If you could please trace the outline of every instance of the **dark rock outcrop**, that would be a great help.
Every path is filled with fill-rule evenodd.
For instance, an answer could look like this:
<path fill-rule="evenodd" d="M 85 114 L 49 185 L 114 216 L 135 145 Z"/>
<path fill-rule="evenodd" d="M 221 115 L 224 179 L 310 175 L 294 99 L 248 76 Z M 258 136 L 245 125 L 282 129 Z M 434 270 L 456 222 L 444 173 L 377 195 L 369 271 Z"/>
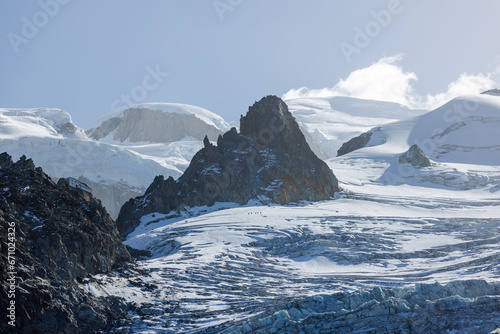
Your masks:
<path fill-rule="evenodd" d="M 171 177 L 166 180 L 161 176 L 157 176 L 144 195 L 130 200 L 122 207 L 117 222 L 121 234 L 125 237 L 137 227 L 142 216 L 153 212 L 168 213 L 173 210 L 180 210 L 185 207 L 211 205 L 217 202 L 234 202 L 242 204 L 254 199 L 283 204 L 302 200 L 315 201 L 332 198 L 339 189 L 337 180 L 329 167 L 312 152 L 294 117 L 290 113 L 286 104 L 277 96 L 267 96 L 249 108 L 248 113 L 240 118 L 240 134 L 233 128 L 217 139 L 217 146 L 212 145 L 206 137 L 204 141 L 204 148 L 197 152 L 184 174 L 176 181 Z"/>
<path fill-rule="evenodd" d="M 500 95 L 500 89 L 492 89 L 488 90 L 484 92 L 480 93 L 483 94 L 496 95 Z"/>
<path fill-rule="evenodd" d="M 344 155 L 359 149 L 365 147 L 366 145 L 369 141 L 372 135 L 372 132 L 367 132 L 351 139 L 343 144 L 337 152 L 337 157 L 340 156 Z"/>
<path fill-rule="evenodd" d="M 409 163 L 416 167 L 427 167 L 431 166 L 431 162 L 430 160 L 420 148 L 417 144 L 415 144 L 410 147 L 408 151 L 399 156 L 399 163 Z"/>
<path fill-rule="evenodd" d="M 111 326 L 114 319 L 124 317 L 126 305 L 118 299 L 112 297 L 98 298 L 88 294 L 77 284 L 91 274 L 107 272 L 130 259 L 130 255 L 121 241 L 116 225 L 99 202 L 86 192 L 72 188 L 62 178 L 57 185 L 39 168 L 35 167 L 31 159 L 23 157 L 15 164 L 7 153 L 1 153 L 0 158 L 0 243 L 2 267 L 0 273 L 0 306 L 3 314 L 12 300 L 15 300 L 15 327 L 8 324 L 4 315 L 0 327 L 0 332 L 19 333 L 93 333 Z M 14 290 L 16 299 L 8 297 Z"/>
<path fill-rule="evenodd" d="M 380 131 L 380 128 L 375 128 L 371 130 L 351 139 L 343 144 L 337 152 L 337 157 L 344 155 L 367 146 L 374 132 L 379 131 Z"/>

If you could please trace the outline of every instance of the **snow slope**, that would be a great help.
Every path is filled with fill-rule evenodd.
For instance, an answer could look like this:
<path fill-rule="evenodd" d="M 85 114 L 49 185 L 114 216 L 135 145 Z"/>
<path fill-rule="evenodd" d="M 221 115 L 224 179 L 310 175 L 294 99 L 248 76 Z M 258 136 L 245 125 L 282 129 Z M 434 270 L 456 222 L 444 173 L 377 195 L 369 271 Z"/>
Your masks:
<path fill-rule="evenodd" d="M 151 257 L 138 262 L 138 267 L 124 275 L 98 276 L 88 281 L 86 288 L 98 295 L 119 295 L 136 304 L 137 308 L 117 331 L 128 330 L 138 333 L 202 332 L 207 333 L 265 333 L 288 332 L 292 333 L 413 332 L 488 333 L 500 327 L 500 165 L 497 161 L 495 144 L 498 138 L 496 115 L 500 109 L 500 96 L 466 96 L 426 114 L 386 124 L 372 137 L 373 145 L 327 161 L 338 178 L 343 190 L 336 200 L 280 206 L 251 203 L 242 207 L 229 203 L 220 203 L 212 207 L 192 208 L 175 215 L 150 214 L 142 218 L 142 223 L 126 241 L 129 246 L 151 251 Z M 408 164 L 399 164 L 398 157 L 417 141 L 421 141 L 423 150 L 433 159 L 433 166 L 416 169 Z M 460 120 L 455 117 L 457 106 L 470 107 Z M 310 114 L 318 116 L 317 125 L 325 117 L 327 107 Z M 450 145 L 473 147 L 472 151 L 452 149 Z M 435 146 L 424 144 L 433 139 Z M 329 131 L 325 124 L 322 131 Z"/>
<path fill-rule="evenodd" d="M 310 146 L 317 144 L 322 151 L 326 153 L 326 158 L 332 158 L 337 156 L 337 151 L 343 143 L 356 136 L 373 128 L 389 123 L 423 114 L 426 110 L 414 110 L 402 105 L 390 102 L 368 100 L 346 97 L 334 97 L 332 98 L 302 98 L 285 100 L 290 110 L 301 126 L 303 130 L 307 131 L 315 142 L 313 143 L 309 140 Z"/>
<path fill-rule="evenodd" d="M 87 139 L 86 135 L 82 129 L 76 127 L 72 122 L 71 116 L 62 110 L 49 108 L 17 109 L 10 109 L 0 108 L 0 128 L 1 126 L 0 138 L 5 139 L 16 140 L 27 136 L 40 137 L 58 139 L 64 138 Z"/>
<path fill-rule="evenodd" d="M 432 158 L 441 162 L 453 162 L 496 166 L 500 165 L 500 96 L 482 94 L 461 97 L 453 100 L 439 108 L 418 118 L 408 138 L 409 143 L 420 143 L 421 148 Z"/>

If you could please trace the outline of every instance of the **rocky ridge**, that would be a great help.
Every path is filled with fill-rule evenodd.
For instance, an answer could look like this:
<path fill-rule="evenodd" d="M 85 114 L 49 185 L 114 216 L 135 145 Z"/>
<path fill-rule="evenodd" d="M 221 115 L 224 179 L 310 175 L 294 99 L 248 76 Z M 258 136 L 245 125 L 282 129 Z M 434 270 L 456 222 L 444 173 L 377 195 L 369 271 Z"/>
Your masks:
<path fill-rule="evenodd" d="M 500 89 L 491 89 L 486 91 L 485 91 L 480 94 L 500 95 Z"/>
<path fill-rule="evenodd" d="M 91 274 L 107 272 L 131 259 L 130 255 L 121 241 L 115 224 L 99 201 L 84 191 L 71 188 L 63 178 L 56 185 L 40 168 L 36 168 L 32 160 L 23 156 L 19 161 L 14 163 L 8 154 L 2 152 L 0 160 L 0 242 L 2 267 L 0 274 L 2 312 L 7 309 L 8 296 L 12 291 L 11 285 L 15 281 L 15 327 L 4 321 L 0 324 L 0 332 L 27 333 L 88 333 L 109 328 L 115 319 L 124 317 L 126 305 L 114 297 L 97 298 L 86 292 L 78 285 Z"/>
<path fill-rule="evenodd" d="M 210 143 L 207 136 L 204 140 L 204 148 L 197 152 L 184 174 L 177 181 L 171 177 L 165 180 L 163 176 L 157 176 L 144 195 L 130 200 L 122 207 L 117 222 L 120 232 L 124 237 L 133 231 L 140 223 L 140 217 L 153 212 L 164 213 L 181 210 L 186 207 L 212 205 L 216 202 L 232 202 L 244 204 L 253 199 L 281 204 L 303 200 L 314 201 L 330 199 L 339 190 L 338 181 L 328 166 L 313 153 L 293 116 L 284 102 L 276 96 L 267 96 L 249 108 L 248 113 L 240 118 L 240 133 L 234 128 L 218 137 L 216 146 Z"/>
<path fill-rule="evenodd" d="M 371 139 L 374 132 L 380 131 L 380 127 L 377 127 L 356 137 L 353 138 L 346 142 L 344 142 L 337 152 L 337 157 L 344 155 L 357 150 L 365 147 L 369 144 L 370 140 Z"/>

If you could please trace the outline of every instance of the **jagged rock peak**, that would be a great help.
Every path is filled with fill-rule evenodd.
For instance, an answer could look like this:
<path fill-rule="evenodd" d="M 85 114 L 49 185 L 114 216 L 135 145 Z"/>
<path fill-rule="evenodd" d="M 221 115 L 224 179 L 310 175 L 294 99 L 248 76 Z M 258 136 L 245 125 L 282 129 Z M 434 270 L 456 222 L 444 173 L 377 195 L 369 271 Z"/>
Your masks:
<path fill-rule="evenodd" d="M 209 149 L 211 148 L 211 144 L 207 136 L 205 136 L 203 140 L 204 147 L 205 149 Z"/>
<path fill-rule="evenodd" d="M 289 112 L 288 107 L 282 99 L 276 96 L 269 95 L 254 103 L 249 109 L 248 113 L 240 118 L 240 134 L 247 137 L 253 138 L 260 147 L 260 149 L 269 147 L 294 156 L 301 156 L 304 158 L 318 159 L 307 143 L 306 139 L 293 115 Z"/>
<path fill-rule="evenodd" d="M 232 202 L 244 204 L 253 199 L 281 204 L 303 200 L 314 201 L 330 199 L 339 190 L 338 181 L 328 166 L 313 153 L 306 141 L 295 119 L 288 110 L 287 105 L 277 96 L 267 96 L 254 104 L 240 121 L 240 134 L 234 127 L 217 139 L 217 148 L 205 138 L 204 147 L 194 156 L 184 174 L 176 181 L 156 178 L 143 196 L 131 200 L 122 207 L 117 222 L 120 231 L 124 237 L 134 230 L 139 225 L 141 216 L 155 212 L 168 213 L 173 210 L 180 210 L 186 207 L 212 205 L 217 202 Z"/>
<path fill-rule="evenodd" d="M 0 169 L 5 168 L 12 165 L 13 163 L 12 157 L 8 154 L 5 152 L 0 154 Z"/>
<path fill-rule="evenodd" d="M 259 131 L 267 128 L 276 130 L 280 129 L 284 126 L 289 125 L 289 120 L 294 118 L 289 111 L 287 105 L 279 97 L 270 95 L 263 98 L 260 101 L 256 102 L 249 108 L 248 113 L 240 118 L 240 130 L 241 134 L 252 137 L 257 136 Z"/>
<path fill-rule="evenodd" d="M 32 159 L 29 159 L 24 155 L 20 157 L 19 161 L 18 161 L 14 163 L 11 156 L 5 152 L 0 154 L 0 169 L 13 168 L 19 171 L 28 170 L 35 170 L 36 168 Z"/>

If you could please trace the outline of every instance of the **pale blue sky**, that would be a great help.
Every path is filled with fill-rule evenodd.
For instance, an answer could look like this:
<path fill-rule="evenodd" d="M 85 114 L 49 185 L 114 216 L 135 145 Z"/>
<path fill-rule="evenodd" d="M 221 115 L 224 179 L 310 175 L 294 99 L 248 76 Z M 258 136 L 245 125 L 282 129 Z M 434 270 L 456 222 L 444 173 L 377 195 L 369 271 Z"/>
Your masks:
<path fill-rule="evenodd" d="M 275 94 L 280 96 L 292 88 L 308 87 L 316 89 L 333 86 L 357 69 L 368 67 L 383 58 L 403 54 L 396 63 L 406 73 L 415 73 L 419 80 L 412 80 L 411 88 L 423 96 L 447 91 L 448 85 L 464 73 L 487 76 L 495 71 L 500 62 L 500 44 L 497 37 L 500 27 L 500 0 L 469 1 L 465 0 L 426 1 L 396 0 L 337 1 L 333 0 L 107 0 L 48 0 L 34 1 L 2 0 L 0 4 L 0 107 L 56 107 L 68 111 L 77 125 L 85 128 L 101 115 L 125 103 L 124 95 L 131 95 L 131 102 L 174 102 L 191 104 L 206 108 L 231 121 L 247 111 L 248 106 L 265 95 Z M 348 44 L 358 49 L 348 61 L 340 46 Z M 356 40 L 356 28 L 370 32 L 369 42 Z M 392 10 L 391 18 L 377 22 L 373 13 Z M 153 77 L 150 73 L 158 70 L 169 75 L 160 74 Z M 29 30 L 32 23 L 38 31 Z M 219 4 L 219 14 L 214 6 Z"/>

